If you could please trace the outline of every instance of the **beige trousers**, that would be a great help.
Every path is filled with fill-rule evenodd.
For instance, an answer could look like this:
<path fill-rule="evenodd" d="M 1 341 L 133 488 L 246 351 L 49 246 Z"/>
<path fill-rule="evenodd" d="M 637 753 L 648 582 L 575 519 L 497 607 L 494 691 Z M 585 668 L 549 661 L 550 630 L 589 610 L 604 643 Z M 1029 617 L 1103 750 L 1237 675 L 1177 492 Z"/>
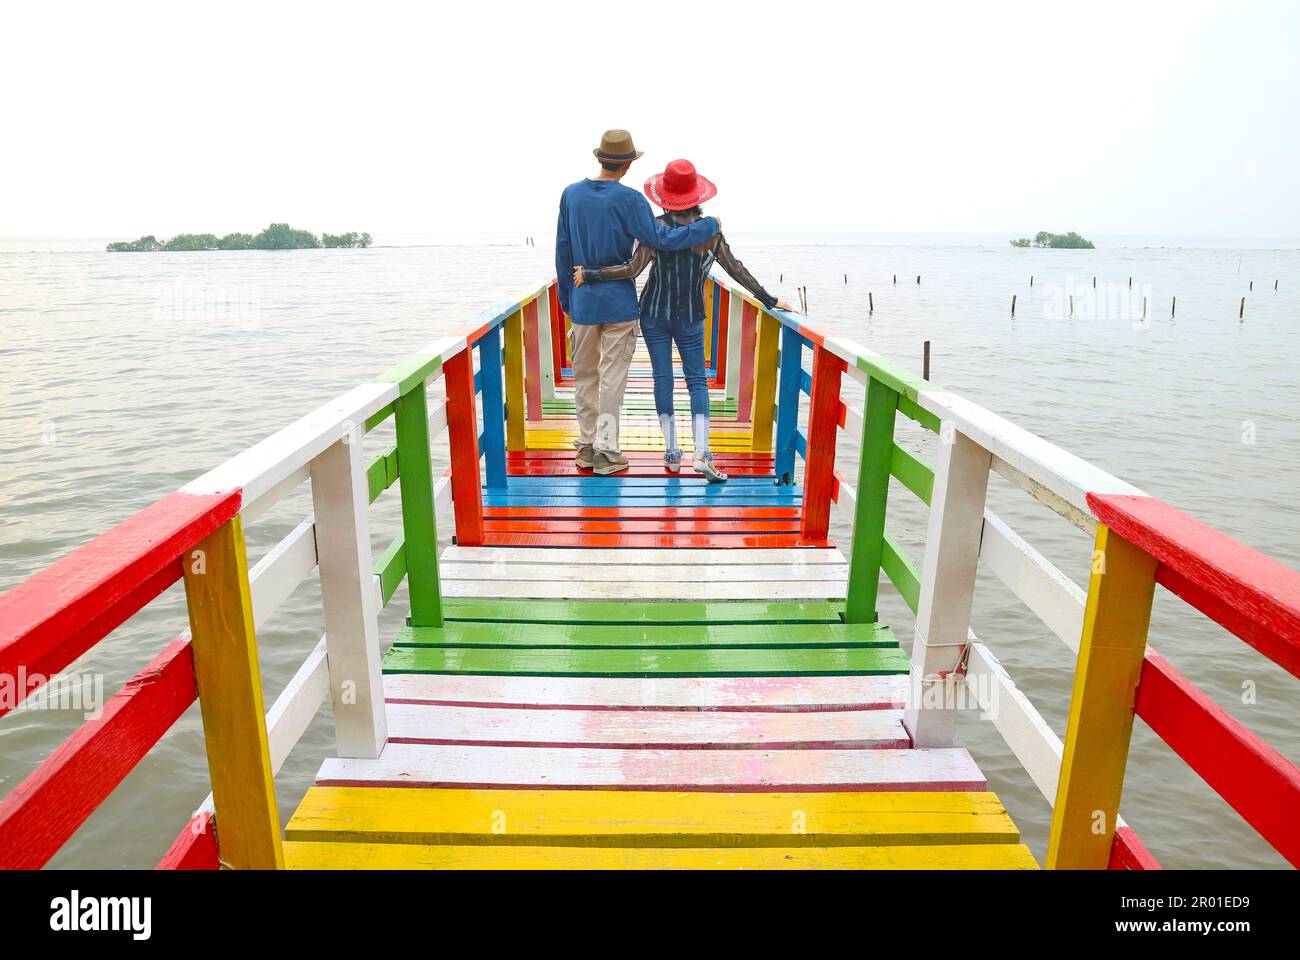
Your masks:
<path fill-rule="evenodd" d="M 571 329 L 571 356 L 575 386 L 575 407 L 579 433 L 575 448 L 592 444 L 597 451 L 619 454 L 619 421 L 630 364 L 635 349 L 639 326 L 639 321 L 600 324 L 574 324 Z"/>

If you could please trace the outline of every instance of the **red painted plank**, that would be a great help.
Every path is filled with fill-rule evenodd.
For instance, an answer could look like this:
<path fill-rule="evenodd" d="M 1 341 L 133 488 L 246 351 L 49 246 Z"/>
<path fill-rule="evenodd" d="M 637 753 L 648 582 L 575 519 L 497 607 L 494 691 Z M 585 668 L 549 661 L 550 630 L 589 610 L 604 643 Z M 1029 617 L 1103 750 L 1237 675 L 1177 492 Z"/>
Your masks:
<path fill-rule="evenodd" d="M 1153 497 L 1087 494 L 1087 502 L 1100 521 L 1159 561 L 1155 580 L 1294 675 L 1300 676 L 1300 573 Z"/>
<path fill-rule="evenodd" d="M 1148 649 L 1137 692 L 1135 712 L 1269 843 L 1294 865 L 1300 865 L 1300 769 L 1244 727 L 1173 668 L 1162 656 Z"/>
<path fill-rule="evenodd" d="M 551 326 L 552 355 L 553 377 L 556 384 L 561 382 L 561 368 L 566 365 L 567 355 L 567 337 L 564 330 L 563 319 L 558 298 L 557 284 L 553 282 L 548 288 L 549 317 Z"/>
<path fill-rule="evenodd" d="M 1130 827 L 1125 826 L 1117 829 L 1114 835 L 1110 858 L 1107 870 L 1157 870 L 1162 869 L 1159 863 L 1150 853 Z"/>
<path fill-rule="evenodd" d="M 218 870 L 220 866 L 214 819 L 210 813 L 204 812 L 195 815 L 174 841 L 156 868 L 160 870 Z"/>
<path fill-rule="evenodd" d="M 718 536 L 699 534 L 570 534 L 493 533 L 484 535 L 482 546 L 555 547 L 643 548 L 656 547 L 689 548 L 827 548 L 834 545 L 828 540 L 808 540 L 797 534 L 725 535 Z"/>
<path fill-rule="evenodd" d="M 752 411 L 757 343 L 757 309 L 747 301 L 742 303 L 742 326 L 740 347 L 741 351 L 738 396 L 738 419 L 744 422 L 750 422 L 752 418 Z"/>
<path fill-rule="evenodd" d="M 798 507 L 485 507 L 485 518 L 492 519 L 518 518 L 529 519 L 617 519 L 640 520 L 693 519 L 797 519 L 799 515 Z"/>
<path fill-rule="evenodd" d="M 0 675 L 15 685 L 22 676 L 24 690 L 0 703 L 0 717 L 146 604 L 180 577 L 180 555 L 239 512 L 240 492 L 233 493 L 201 495 L 175 492 L 150 505 L 0 596 Z"/>
<path fill-rule="evenodd" d="M 465 350 L 446 360 L 443 365 L 446 390 L 452 490 L 457 542 L 466 546 L 481 546 L 483 533 L 480 463 L 475 403 L 472 351 Z"/>
<path fill-rule="evenodd" d="M 539 420 L 542 416 L 542 404 L 540 362 L 540 345 L 538 329 L 538 300 L 532 299 L 523 309 L 523 331 L 525 362 L 525 386 L 526 408 L 525 414 L 527 420 Z"/>
<path fill-rule="evenodd" d="M 485 533 L 553 533 L 557 534 L 584 533 L 623 533 L 639 535 L 656 533 L 728 535 L 782 533 L 797 533 L 799 524 L 792 519 L 731 521 L 723 520 L 625 520 L 485 519 Z"/>
<path fill-rule="evenodd" d="M 0 869 L 35 869 L 44 865 L 197 698 L 190 642 L 180 637 L 169 644 L 160 655 L 111 698 L 100 715 L 87 721 L 0 802 Z"/>
<path fill-rule="evenodd" d="M 825 538 L 829 532 L 830 506 L 836 494 L 834 470 L 840 400 L 841 376 L 846 367 L 845 361 L 819 345 L 814 348 L 814 354 L 805 464 L 802 535 L 811 539 Z"/>

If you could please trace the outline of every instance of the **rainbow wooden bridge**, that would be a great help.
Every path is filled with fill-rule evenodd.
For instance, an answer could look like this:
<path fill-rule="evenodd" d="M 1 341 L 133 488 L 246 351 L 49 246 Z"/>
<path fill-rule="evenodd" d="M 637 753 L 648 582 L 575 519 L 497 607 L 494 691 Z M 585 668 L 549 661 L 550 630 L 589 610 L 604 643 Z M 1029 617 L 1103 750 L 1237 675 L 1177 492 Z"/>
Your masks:
<path fill-rule="evenodd" d="M 178 580 L 184 579 L 190 626 L 0 801 L 0 866 L 41 867 L 197 698 L 213 788 L 159 866 L 172 868 L 473 867 L 1034 868 L 1037 864 L 971 755 L 954 741 L 957 706 L 972 701 L 996 727 L 1053 810 L 1046 867 L 1143 869 L 1158 865 L 1118 814 L 1134 716 L 1142 718 L 1289 861 L 1300 862 L 1300 772 L 1224 712 L 1146 645 L 1149 614 L 1157 582 L 1292 673 L 1300 673 L 1300 575 L 965 399 L 922 381 L 868 350 L 759 304 L 718 278 L 709 285 L 708 349 L 718 461 L 733 477 L 725 486 L 663 473 L 644 357 L 635 361 L 622 428 L 631 471 L 599 478 L 574 467 L 571 373 L 553 281 L 483 316 L 148 507 L 0 597 L 0 678 L 22 677 L 21 701 Z M 1064 742 L 969 628 L 978 565 L 984 564 L 1078 657 Z M 267 711 L 258 666 L 256 631 L 317 567 L 327 633 Z M 991 471 L 1078 526 L 1095 561 L 1086 589 L 1073 582 L 985 506 Z M 337 746 L 287 825 L 277 815 L 274 776 L 326 699 L 332 701 Z M 242 530 L 299 485 L 309 482 L 314 513 L 250 567 Z M 929 505 L 925 556 L 909 558 L 886 527 L 890 489 Z M 372 553 L 367 506 L 397 484 L 403 532 L 377 559 Z M 876 613 L 882 572 L 916 615 L 909 654 Z M 378 614 L 405 580 L 410 601 L 406 627 L 381 637 Z M 933 465 L 909 449 L 895 426 L 908 421 L 939 434 Z M 851 544 L 829 539 L 832 509 L 851 512 Z M 446 433 L 451 470 L 435 470 L 431 444 Z M 847 400 L 849 379 L 864 386 L 861 404 Z M 456 537 L 439 553 L 437 528 Z"/>

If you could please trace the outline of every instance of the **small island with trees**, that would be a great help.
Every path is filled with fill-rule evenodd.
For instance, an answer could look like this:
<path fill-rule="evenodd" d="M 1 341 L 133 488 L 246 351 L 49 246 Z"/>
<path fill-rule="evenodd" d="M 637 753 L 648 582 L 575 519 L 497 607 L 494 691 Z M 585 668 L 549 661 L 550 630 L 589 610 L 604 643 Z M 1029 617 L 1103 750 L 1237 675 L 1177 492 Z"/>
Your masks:
<path fill-rule="evenodd" d="M 295 229 L 284 223 L 273 223 L 258 234 L 232 233 L 219 237 L 213 234 L 178 234 L 162 242 L 152 235 L 144 236 L 137 240 L 109 243 L 106 248 L 107 252 L 152 252 L 238 250 L 280 250 L 330 248 L 365 248 L 372 244 L 370 233 L 351 232 L 340 234 L 323 233 L 320 238 L 308 231 Z"/>
<path fill-rule="evenodd" d="M 1025 237 L 1009 241 L 1012 246 L 1022 248 L 1036 247 L 1041 248 L 1072 249 L 1095 249 L 1094 244 L 1077 233 L 1056 234 L 1045 231 L 1039 231 L 1033 239 Z"/>

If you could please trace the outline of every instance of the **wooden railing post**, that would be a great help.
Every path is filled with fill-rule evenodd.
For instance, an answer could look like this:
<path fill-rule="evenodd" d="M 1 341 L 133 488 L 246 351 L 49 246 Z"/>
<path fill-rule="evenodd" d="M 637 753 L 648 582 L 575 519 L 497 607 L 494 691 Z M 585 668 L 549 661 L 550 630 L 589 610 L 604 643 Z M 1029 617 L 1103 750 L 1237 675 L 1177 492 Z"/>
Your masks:
<path fill-rule="evenodd" d="M 486 486 L 493 489 L 504 489 L 507 485 L 505 418 L 505 401 L 501 336 L 501 328 L 499 324 L 485 332 L 478 342 L 483 420 L 483 452 L 485 464 Z"/>
<path fill-rule="evenodd" d="M 379 604 L 373 585 L 373 563 L 368 522 L 369 497 L 362 446 L 365 428 L 360 423 L 310 462 L 310 472 L 328 660 L 338 754 L 343 757 L 376 758 L 382 752 L 387 736 L 378 629 Z M 399 474 L 403 468 L 399 447 Z"/>
<path fill-rule="evenodd" d="M 562 371 L 567 354 L 567 338 L 563 312 L 559 302 L 557 284 L 553 282 L 548 289 L 548 315 L 550 323 L 553 381 L 558 384 L 562 379 Z"/>
<path fill-rule="evenodd" d="M 911 661 L 911 678 L 909 700 L 904 721 L 917 747 L 950 746 L 955 735 L 957 672 L 967 646 L 991 454 L 947 422 L 941 427 Z"/>
<path fill-rule="evenodd" d="M 783 326 L 781 332 L 781 348 L 777 396 L 774 471 L 777 484 L 792 483 L 795 475 L 795 461 L 796 453 L 795 438 L 798 428 L 798 411 L 800 406 L 803 340 L 795 329 Z"/>
<path fill-rule="evenodd" d="M 538 344 L 539 380 L 541 401 L 553 400 L 556 376 L 554 371 L 555 347 L 552 339 L 551 300 L 550 293 L 551 287 L 534 299 L 536 331 Z M 540 401 L 535 417 L 530 404 L 528 419 L 541 419 L 543 415 L 543 408 Z"/>
<path fill-rule="evenodd" d="M 222 864 L 235 869 L 274 869 L 284 867 L 280 829 L 268 743 L 244 538 L 239 514 L 182 556 L 196 683 L 199 696 L 211 783 L 219 825 L 219 848 Z"/>
<path fill-rule="evenodd" d="M 713 346 L 714 336 L 716 302 L 715 298 L 716 282 L 710 277 L 706 277 L 703 287 L 702 294 L 704 309 L 704 342 L 705 364 L 706 369 L 713 369 L 713 362 L 715 355 Z"/>
<path fill-rule="evenodd" d="M 525 329 L 524 315 L 525 309 L 520 309 L 507 318 L 504 324 L 505 337 L 504 351 L 505 401 L 506 431 L 505 446 L 507 451 L 523 451 L 525 447 Z M 540 393 L 537 404 L 540 409 Z"/>
<path fill-rule="evenodd" d="M 801 536 L 808 540 L 823 540 L 828 536 L 831 504 L 835 481 L 834 470 L 840 404 L 841 378 L 846 366 L 844 360 L 818 344 L 813 351 L 814 357 L 811 379 L 810 408 L 806 441 L 805 481 L 801 514 Z"/>
<path fill-rule="evenodd" d="M 847 592 L 845 620 L 852 623 L 869 623 L 878 620 L 877 601 L 884 543 L 885 524 L 894 431 L 899 394 L 879 379 L 871 377 L 868 382 L 865 399 Z"/>
<path fill-rule="evenodd" d="M 740 366 L 738 380 L 738 420 L 745 423 L 751 422 L 753 413 L 758 336 L 758 320 L 757 311 L 753 304 L 741 297 L 735 297 L 740 306 L 741 317 Z"/>
<path fill-rule="evenodd" d="M 525 410 L 521 412 L 517 447 L 511 446 L 511 450 L 523 450 L 525 446 L 524 420 L 536 421 L 542 418 L 542 364 L 540 340 L 539 307 L 540 297 L 533 297 L 524 305 L 522 317 L 523 374 L 522 378 L 525 397 Z M 510 331 L 508 327 L 507 332 L 507 361 L 510 356 Z M 506 400 L 509 406 L 509 392 Z M 511 433 L 508 429 L 508 442 Z"/>
<path fill-rule="evenodd" d="M 394 406 L 405 560 L 409 589 L 411 623 L 415 626 L 441 627 L 443 622 L 438 561 L 435 499 L 428 424 L 427 391 L 425 383 L 421 382 L 397 399 Z"/>
<path fill-rule="evenodd" d="M 773 315 L 759 311 L 757 323 L 757 347 L 755 359 L 752 418 L 752 450 L 762 452 L 772 451 L 780 322 Z"/>
<path fill-rule="evenodd" d="M 718 319 L 718 327 L 714 338 L 717 358 L 715 369 L 715 386 L 726 388 L 729 384 L 728 369 L 731 353 L 729 340 L 731 327 L 730 314 L 730 291 L 718 283 L 715 288 L 716 315 Z"/>
<path fill-rule="evenodd" d="M 728 332 L 726 387 L 726 397 L 737 404 L 737 418 L 743 421 L 748 416 L 740 417 L 740 406 L 743 353 L 742 343 L 744 326 L 744 305 L 743 298 L 728 291 Z"/>
<path fill-rule="evenodd" d="M 1049 839 L 1047 867 L 1067 869 L 1105 869 L 1110 858 L 1133 725 L 1136 691 L 1142 670 L 1155 584 L 1156 559 L 1099 523 L 1074 680 L 1062 762 Z"/>
<path fill-rule="evenodd" d="M 443 362 L 447 401 L 448 429 L 451 465 L 451 480 L 457 544 L 465 546 L 481 546 L 483 541 L 483 511 L 473 366 L 471 348 L 467 347 Z"/>

